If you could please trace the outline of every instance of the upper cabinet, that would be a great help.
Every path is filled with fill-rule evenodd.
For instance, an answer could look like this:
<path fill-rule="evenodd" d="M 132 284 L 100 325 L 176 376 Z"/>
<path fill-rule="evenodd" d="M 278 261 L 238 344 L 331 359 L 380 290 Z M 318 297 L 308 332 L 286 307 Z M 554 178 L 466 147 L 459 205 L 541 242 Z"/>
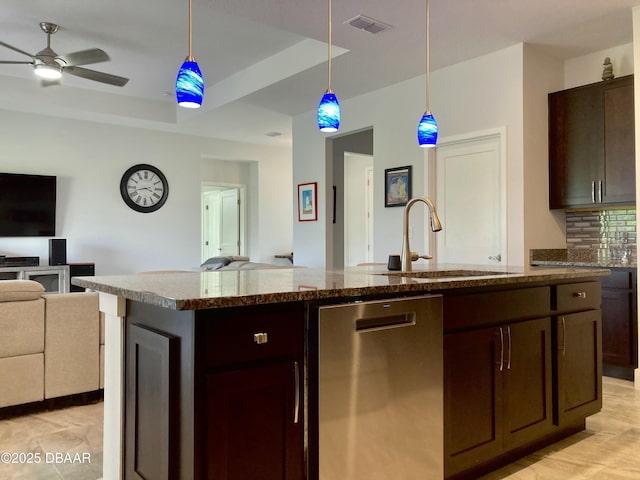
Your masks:
<path fill-rule="evenodd" d="M 549 205 L 550 209 L 575 207 L 635 204 L 635 144 L 633 75 L 549 94 Z"/>

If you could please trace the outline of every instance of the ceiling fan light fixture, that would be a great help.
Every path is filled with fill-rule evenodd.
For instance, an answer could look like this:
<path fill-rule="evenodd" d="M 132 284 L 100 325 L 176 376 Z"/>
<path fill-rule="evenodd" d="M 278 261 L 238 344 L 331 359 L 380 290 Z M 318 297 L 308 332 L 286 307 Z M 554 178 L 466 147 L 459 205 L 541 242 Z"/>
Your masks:
<path fill-rule="evenodd" d="M 178 71 L 176 82 L 176 97 L 179 106 L 187 108 L 198 108 L 201 106 L 204 94 L 204 82 L 202 74 L 195 58 L 188 56 Z"/>
<path fill-rule="evenodd" d="M 62 72 L 61 67 L 57 64 L 38 64 L 34 66 L 34 71 L 37 76 L 45 79 L 52 80 L 56 80 L 62 78 Z"/>

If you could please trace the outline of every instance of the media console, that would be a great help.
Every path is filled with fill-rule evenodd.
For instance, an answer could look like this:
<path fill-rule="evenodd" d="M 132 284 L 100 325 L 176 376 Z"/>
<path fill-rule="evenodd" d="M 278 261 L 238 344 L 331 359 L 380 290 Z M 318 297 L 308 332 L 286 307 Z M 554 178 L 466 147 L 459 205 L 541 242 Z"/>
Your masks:
<path fill-rule="evenodd" d="M 70 289 L 69 265 L 61 265 L 59 266 L 0 266 L 0 280 L 16 279 L 25 280 L 34 280 L 43 285 L 45 289 L 45 293 L 67 293 Z"/>

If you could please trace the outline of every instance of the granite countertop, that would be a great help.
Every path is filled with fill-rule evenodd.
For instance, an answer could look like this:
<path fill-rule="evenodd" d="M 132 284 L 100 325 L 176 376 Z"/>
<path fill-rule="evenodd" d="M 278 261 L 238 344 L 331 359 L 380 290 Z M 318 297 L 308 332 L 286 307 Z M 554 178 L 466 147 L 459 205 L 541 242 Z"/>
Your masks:
<path fill-rule="evenodd" d="M 175 310 L 190 310 L 298 301 L 308 301 L 331 298 L 432 291 L 433 292 L 462 288 L 508 285 L 608 275 L 610 270 L 596 268 L 588 269 L 521 267 L 507 269 L 464 265 L 430 265 L 423 267 L 414 266 L 414 272 L 429 272 L 447 270 L 491 271 L 489 275 L 434 278 L 408 278 L 387 270 L 384 264 L 333 271 L 311 268 L 284 268 L 228 271 L 190 272 L 174 272 L 110 276 L 74 277 L 71 283 L 81 287 Z"/>
<path fill-rule="evenodd" d="M 584 261 L 554 260 L 537 260 L 532 262 L 532 266 L 553 266 L 576 267 L 606 268 L 637 268 L 636 262 L 607 261 L 600 262 Z"/>
<path fill-rule="evenodd" d="M 576 267 L 615 268 L 637 268 L 637 261 L 635 253 L 623 259 L 614 257 L 608 258 L 599 258 L 598 251 L 590 249 L 535 249 L 530 251 L 530 262 L 532 266 L 553 266 Z"/>

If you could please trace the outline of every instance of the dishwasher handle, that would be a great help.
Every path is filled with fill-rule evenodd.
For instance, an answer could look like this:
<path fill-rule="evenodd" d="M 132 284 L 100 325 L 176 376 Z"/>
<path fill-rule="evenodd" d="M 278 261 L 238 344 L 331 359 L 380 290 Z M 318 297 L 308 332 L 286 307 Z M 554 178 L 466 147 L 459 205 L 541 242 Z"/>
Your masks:
<path fill-rule="evenodd" d="M 409 312 L 407 313 L 375 317 L 360 318 L 355 321 L 355 329 L 357 333 L 365 333 L 375 331 L 386 330 L 396 328 L 407 327 L 416 325 L 416 312 Z"/>

